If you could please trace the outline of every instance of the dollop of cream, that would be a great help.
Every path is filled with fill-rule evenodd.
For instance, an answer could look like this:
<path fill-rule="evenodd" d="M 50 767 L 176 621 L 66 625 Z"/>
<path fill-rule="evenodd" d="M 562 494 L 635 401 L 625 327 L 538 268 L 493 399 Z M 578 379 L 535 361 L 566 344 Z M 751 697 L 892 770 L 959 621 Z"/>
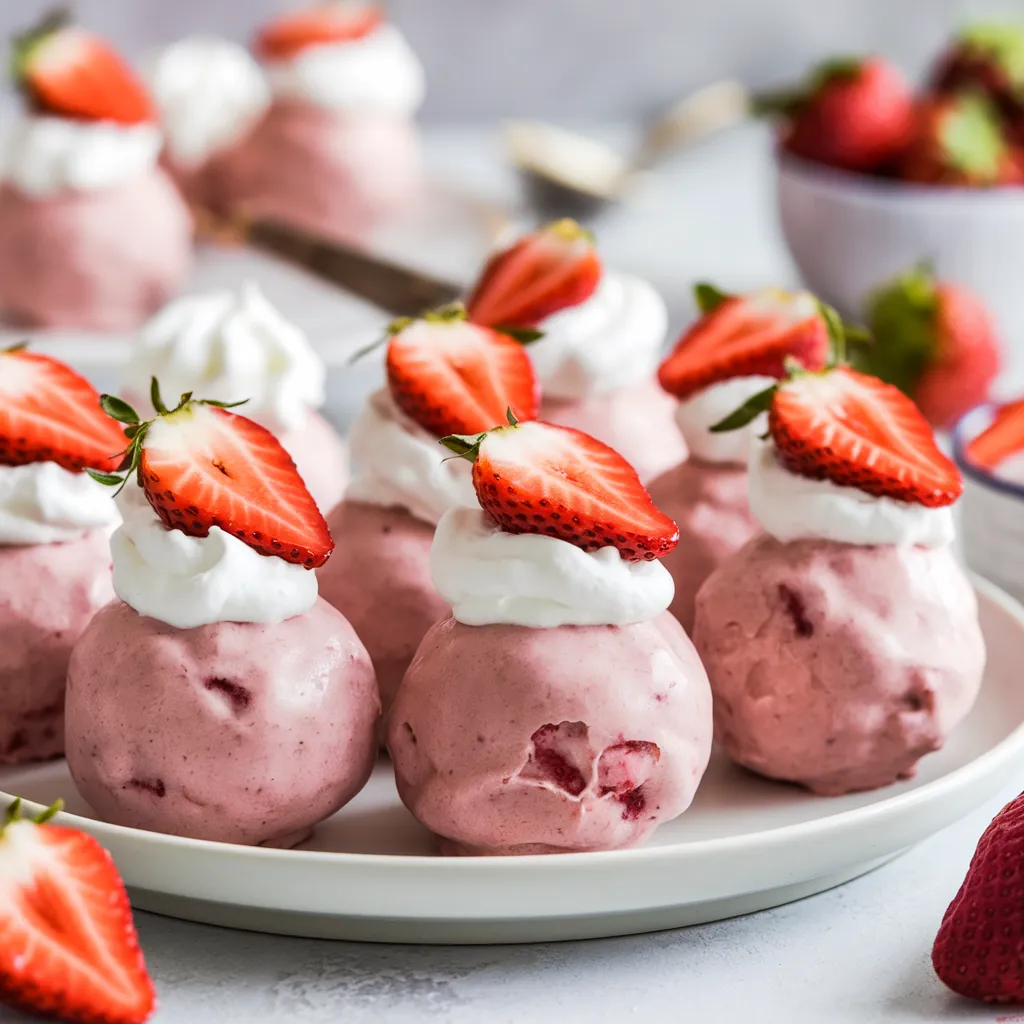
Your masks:
<path fill-rule="evenodd" d="M 422 103 L 425 93 L 425 74 L 422 66 L 402 34 L 392 25 L 386 23 L 361 39 L 307 47 L 290 60 L 271 62 L 266 69 L 274 96 L 308 102 L 336 112 L 412 116 Z"/>
<path fill-rule="evenodd" d="M 227 402 L 249 400 L 238 411 L 277 434 L 303 428 L 311 409 L 321 406 L 325 399 L 325 366 L 302 331 L 283 317 L 254 283 L 246 283 L 238 292 L 222 291 L 180 298 L 167 305 L 142 330 L 121 376 L 122 391 L 135 402 L 146 403 L 152 377 L 158 378 L 165 401 L 175 401 L 183 392 L 192 391 L 196 398 L 209 398 Z"/>
<path fill-rule="evenodd" d="M 532 628 L 554 628 L 566 625 L 623 625 L 648 621 L 667 609 L 675 593 L 672 577 L 659 561 L 627 562 L 613 546 L 588 553 L 566 541 L 540 534 L 512 534 L 501 531 L 483 509 L 452 509 L 439 521 L 430 553 L 430 568 L 435 589 L 452 607 L 456 620 L 467 625 L 511 624 Z"/>
<path fill-rule="evenodd" d="M 745 465 L 749 456 L 752 439 L 765 433 L 767 426 L 767 414 L 761 414 L 745 427 L 730 432 L 712 433 L 710 427 L 720 422 L 746 402 L 751 397 L 776 383 L 774 378 L 759 376 L 733 378 L 710 386 L 680 402 L 676 414 L 677 424 L 686 441 L 691 457 L 708 463 Z"/>
<path fill-rule="evenodd" d="M 478 505 L 472 482 L 472 465 L 467 460 L 450 456 L 435 437 L 402 413 L 385 387 L 371 395 L 353 423 L 349 437 L 351 457 L 357 469 L 346 491 L 346 499 L 387 507 L 402 507 L 416 518 L 433 525 L 451 508 Z"/>
<path fill-rule="evenodd" d="M 270 102 L 270 89 L 263 70 L 243 46 L 231 41 L 208 36 L 191 36 L 173 44 L 159 53 L 151 62 L 148 77 L 166 135 L 170 156 L 183 167 L 195 167 L 241 140 L 261 116 Z"/>
<path fill-rule="evenodd" d="M 782 465 L 771 440 L 755 438 L 752 443 L 749 466 L 749 500 L 751 511 L 765 531 L 783 542 L 805 539 L 821 539 L 854 545 L 871 546 L 885 545 L 936 548 L 950 544 L 956 535 L 952 507 L 931 508 L 886 497 L 876 497 L 850 486 L 839 486 L 827 480 L 817 480 L 794 474 Z"/>
<path fill-rule="evenodd" d="M 553 398 L 572 399 L 614 391 L 649 377 L 655 370 L 667 330 L 668 318 L 666 306 L 657 291 L 645 281 L 635 276 L 606 271 L 593 295 L 583 303 L 556 313 L 537 326 L 545 335 L 529 345 L 529 351 L 545 394 Z"/>
<path fill-rule="evenodd" d="M 87 122 L 46 115 L 27 115 L 18 121 L 6 142 L 2 179 L 30 197 L 43 197 L 70 191 L 95 191 L 116 186 L 141 175 L 155 166 L 162 146 L 161 132 L 154 124 L 123 125 L 113 122 Z"/>
<path fill-rule="evenodd" d="M 96 529 L 112 529 L 120 518 L 110 489 L 99 484 L 84 473 L 73 473 L 52 462 L 38 462 L 20 466 L 0 466 L 0 546 L 27 546 L 73 541 Z"/>
<path fill-rule="evenodd" d="M 277 623 L 310 610 L 318 597 L 316 573 L 277 557 L 264 555 L 217 527 L 211 527 L 208 537 L 195 537 L 164 527 L 141 489 L 133 480 L 123 489 L 116 500 L 124 521 L 111 538 L 114 590 L 121 599 L 142 615 L 152 617 L 182 630 L 222 622 Z"/>

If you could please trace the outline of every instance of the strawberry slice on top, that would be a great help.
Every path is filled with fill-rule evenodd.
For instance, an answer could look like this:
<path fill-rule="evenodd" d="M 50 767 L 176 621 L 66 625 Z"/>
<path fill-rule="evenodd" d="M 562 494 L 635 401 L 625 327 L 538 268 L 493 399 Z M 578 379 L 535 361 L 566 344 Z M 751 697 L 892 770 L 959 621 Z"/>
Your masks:
<path fill-rule="evenodd" d="M 324 3 L 305 9 L 286 13 L 274 19 L 260 30 L 255 39 L 254 48 L 259 56 L 267 60 L 288 60 L 311 46 L 348 42 L 365 38 L 384 22 L 383 13 L 377 5 L 353 0 L 349 2 Z"/>
<path fill-rule="evenodd" d="M 155 995 L 138 942 L 128 898 L 113 861 L 96 840 L 82 832 L 47 823 L 60 804 L 33 821 L 22 817 L 17 800 L 0 822 L 0 1003 L 34 1014 L 86 1024 L 144 1024 L 155 1008 Z"/>
<path fill-rule="evenodd" d="M 506 335 L 468 321 L 463 307 L 456 305 L 425 315 L 423 319 L 394 321 L 385 359 L 390 394 L 403 412 L 438 439 L 448 434 L 478 433 L 503 422 L 509 407 L 520 420 L 535 419 L 539 410 L 539 388 L 531 361 L 521 344 Z"/>
<path fill-rule="evenodd" d="M 130 438 L 125 475 L 90 473 L 102 483 L 122 486 L 135 472 L 149 502 L 166 527 L 204 538 L 214 526 L 232 535 L 266 556 L 275 556 L 310 569 L 324 565 L 335 547 L 324 517 L 308 491 L 291 458 L 272 433 L 251 420 L 230 411 L 228 405 L 210 400 L 193 400 L 190 394 L 183 395 L 177 407 L 169 411 L 164 405 L 154 379 L 151 399 L 158 416 L 144 423 L 128 404 L 112 396 L 103 396 L 104 409 L 126 427 L 124 434 Z"/>
<path fill-rule="evenodd" d="M 532 328 L 554 313 L 583 303 L 593 295 L 601 279 L 602 267 L 592 234 L 570 219 L 563 219 L 543 226 L 490 257 L 467 301 L 469 317 L 473 322 L 491 327 Z"/>
<path fill-rule="evenodd" d="M 519 423 L 509 414 L 508 425 L 471 437 L 449 436 L 440 441 L 448 449 L 473 462 L 473 482 L 479 502 L 505 532 L 516 534 L 541 534 L 564 540 L 588 552 L 614 546 L 626 561 L 652 560 L 670 552 L 678 544 L 678 526 L 655 506 L 634 469 L 614 449 L 575 429 L 539 422 Z"/>
<path fill-rule="evenodd" d="M 59 361 L 23 348 L 0 350 L 0 465 L 14 466 L 50 461 L 73 473 L 89 468 L 109 473 L 118 466 L 126 443 L 123 434 L 101 409 L 99 395 L 90 383 Z"/>
<path fill-rule="evenodd" d="M 89 121 L 108 121 L 131 125 L 155 121 L 155 107 L 143 81 L 110 45 L 100 37 L 70 25 L 67 11 L 59 10 L 48 15 L 36 26 L 15 38 L 13 42 L 12 66 L 15 82 L 36 108 L 52 114 Z"/>
<path fill-rule="evenodd" d="M 682 400 L 712 385 L 735 377 L 766 376 L 781 378 L 786 375 L 786 360 L 794 359 L 807 369 L 816 370 L 826 366 L 831 351 L 830 322 L 839 324 L 838 315 L 823 306 L 809 293 L 789 293 L 776 289 L 767 289 L 745 296 L 729 295 L 706 283 L 696 286 L 697 300 L 703 314 L 683 335 L 659 369 L 659 382 L 664 390 Z"/>
<path fill-rule="evenodd" d="M 1007 459 L 1024 451 L 1024 398 L 1000 406 L 988 427 L 969 442 L 966 448 L 966 455 L 969 461 L 985 470 L 994 470 Z"/>

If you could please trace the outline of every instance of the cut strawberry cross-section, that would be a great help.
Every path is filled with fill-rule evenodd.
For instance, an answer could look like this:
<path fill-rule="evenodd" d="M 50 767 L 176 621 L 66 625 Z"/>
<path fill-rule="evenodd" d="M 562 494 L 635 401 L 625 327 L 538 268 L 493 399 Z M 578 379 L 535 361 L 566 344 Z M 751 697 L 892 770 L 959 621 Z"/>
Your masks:
<path fill-rule="evenodd" d="M 124 435 L 100 408 L 100 395 L 85 379 L 55 359 L 20 348 L 0 350 L 0 465 L 15 465 L 51 461 L 72 472 L 88 468 L 108 472 L 117 468 L 126 445 Z"/>
<path fill-rule="evenodd" d="M 592 235 L 574 221 L 564 219 L 545 226 L 521 238 L 509 247 L 496 253 L 488 260 L 467 302 L 470 319 L 476 323 L 498 328 L 531 328 L 558 311 L 581 304 L 593 295 L 600 281 L 602 269 Z"/>
<path fill-rule="evenodd" d="M 106 41 L 95 35 L 69 25 L 66 11 L 57 11 L 47 16 L 35 27 L 16 37 L 13 43 L 12 67 L 16 83 L 38 108 L 57 115 L 92 121 L 109 121 L 131 125 L 155 120 L 155 109 L 146 86 L 130 67 Z"/>
<path fill-rule="evenodd" d="M 633 468 L 614 450 L 580 431 L 543 422 L 519 423 L 509 415 L 509 425 L 472 437 L 445 437 L 441 443 L 455 453 L 473 462 L 473 482 L 480 504 L 506 533 L 541 534 L 564 540 L 588 552 L 614 546 L 626 561 L 652 560 L 670 552 L 678 542 L 679 533 L 676 524 L 656 508 Z"/>
<path fill-rule="evenodd" d="M 22 818 L 17 800 L 0 823 L 0 1003 L 34 1014 L 85 1024 L 143 1024 L 154 1011 L 155 997 L 138 942 L 127 894 L 112 860 L 96 840 L 82 832 L 46 823 L 60 804 L 33 821 Z"/>
<path fill-rule="evenodd" d="M 784 377 L 786 360 L 794 359 L 809 370 L 821 369 L 828 361 L 830 352 L 829 315 L 838 323 L 838 315 L 821 306 L 809 292 L 793 294 L 774 289 L 768 289 L 745 296 L 726 295 L 709 285 L 700 284 L 695 291 L 704 315 L 687 330 L 659 369 L 659 381 L 666 391 L 678 398 L 684 399 L 707 387 L 731 378 L 746 376 Z"/>
<path fill-rule="evenodd" d="M 1024 451 L 1024 398 L 999 407 L 990 425 L 967 445 L 966 454 L 969 461 L 982 468 L 989 470 L 996 469 L 1004 460 Z"/>
<path fill-rule="evenodd" d="M 398 321 L 392 325 L 386 360 L 389 389 L 397 405 L 418 424 L 438 438 L 451 434 L 479 433 L 503 422 L 509 407 L 520 420 L 536 419 L 539 407 L 539 390 L 531 360 L 522 346 L 508 336 L 467 321 L 462 306 L 452 306 L 414 321 Z"/>
<path fill-rule="evenodd" d="M 349 2 L 323 3 L 310 8 L 284 14 L 267 24 L 257 35 L 254 45 L 257 54 L 267 60 L 288 60 L 310 46 L 354 41 L 366 37 L 383 23 L 383 14 L 377 5 L 353 0 Z"/>
<path fill-rule="evenodd" d="M 164 406 L 154 380 L 152 398 L 157 417 L 142 423 L 133 409 L 120 399 L 105 395 L 102 399 L 107 413 L 126 425 L 125 433 L 130 439 L 126 475 L 90 473 L 104 484 L 123 486 L 135 471 L 151 506 L 168 529 L 176 529 L 192 536 L 205 537 L 215 526 L 264 554 L 313 569 L 325 563 L 335 547 L 323 516 L 306 488 L 289 454 L 269 431 L 245 417 L 230 412 L 224 403 L 192 399 L 190 394 L 183 395 L 178 406 L 170 411 Z"/>

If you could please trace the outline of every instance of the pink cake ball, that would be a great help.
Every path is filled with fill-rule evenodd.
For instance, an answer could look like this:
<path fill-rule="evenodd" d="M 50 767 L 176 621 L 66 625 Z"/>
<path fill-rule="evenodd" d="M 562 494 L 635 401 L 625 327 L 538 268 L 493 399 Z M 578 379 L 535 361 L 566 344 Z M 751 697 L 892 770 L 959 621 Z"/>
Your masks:
<path fill-rule="evenodd" d="M 709 674 L 714 695 L 715 739 L 734 761 L 762 775 L 801 784 L 821 795 L 834 795 L 877 788 L 913 776 L 918 760 L 939 748 L 971 709 L 981 685 L 986 654 L 973 591 L 949 548 L 864 547 L 814 540 L 784 544 L 766 534 L 752 541 L 711 575 L 697 595 L 694 641 Z"/>
<path fill-rule="evenodd" d="M 670 610 L 688 632 L 693 629 L 695 597 L 704 580 L 724 561 L 760 532 L 760 527 L 750 512 L 748 502 L 748 475 L 745 467 L 729 463 L 705 462 L 691 458 L 650 482 L 648 489 L 655 504 L 680 527 L 680 543 L 661 560 L 672 575 L 675 585 L 675 594 Z"/>
<path fill-rule="evenodd" d="M 108 188 L 33 198 L 12 186 L 0 186 L 0 306 L 29 325 L 118 331 L 135 328 L 181 289 L 192 267 L 192 218 L 176 187 L 164 171 L 156 166 L 124 182 Z"/>
<path fill-rule="evenodd" d="M 325 514 L 341 501 L 349 479 L 349 463 L 347 446 L 335 428 L 321 415 L 310 409 L 302 428 L 285 432 L 279 439 L 294 461 L 301 477 L 320 509 Z"/>
<path fill-rule="evenodd" d="M 73 646 L 95 613 L 114 597 L 111 580 L 108 536 L 105 530 L 94 530 L 77 540 L 61 543 L 8 547 L 0 546 L 0 749 L 0 765 L 56 757 L 64 752 L 64 697 L 67 669 Z"/>
<path fill-rule="evenodd" d="M 683 461 L 687 455 L 686 444 L 675 422 L 675 400 L 664 392 L 653 378 L 613 391 L 595 394 L 579 399 L 548 398 L 543 401 L 540 416 L 542 420 L 572 427 L 598 439 L 618 451 L 637 471 L 642 481 L 647 481 Z"/>
<path fill-rule="evenodd" d="M 365 240 L 379 223 L 404 212 L 419 198 L 423 173 L 418 138 L 414 124 L 406 117 L 334 112 L 297 100 L 277 99 L 247 139 L 224 158 L 231 163 L 225 172 L 234 206 L 242 212 L 289 223 L 312 234 L 357 243 Z"/>
<path fill-rule="evenodd" d="M 510 625 L 466 626 L 449 617 L 435 624 L 425 638 L 399 690 L 387 727 L 388 745 L 394 764 L 400 797 L 417 819 L 441 838 L 442 852 L 467 855 L 506 855 L 619 849 L 640 844 L 659 824 L 680 815 L 690 804 L 709 759 L 711 743 L 711 695 L 705 673 L 689 640 L 669 615 L 637 625 L 532 629 Z"/>
<path fill-rule="evenodd" d="M 140 615 L 123 602 L 112 603 L 96 616 L 74 649 L 68 674 L 66 759 L 78 790 L 102 820 L 147 830 L 228 843 L 290 847 L 309 837 L 313 827 L 351 800 L 369 779 L 377 751 L 376 733 L 380 707 L 370 659 L 348 622 L 325 602 L 319 599 L 309 611 L 273 625 L 223 622 L 184 631 Z"/>
<path fill-rule="evenodd" d="M 347 618 L 368 650 L 376 673 L 385 715 L 421 641 L 433 624 L 451 612 L 446 603 L 437 593 L 431 581 L 428 560 L 434 528 L 401 509 L 343 500 L 327 518 L 336 547 L 329 561 L 317 572 L 321 596 Z"/>

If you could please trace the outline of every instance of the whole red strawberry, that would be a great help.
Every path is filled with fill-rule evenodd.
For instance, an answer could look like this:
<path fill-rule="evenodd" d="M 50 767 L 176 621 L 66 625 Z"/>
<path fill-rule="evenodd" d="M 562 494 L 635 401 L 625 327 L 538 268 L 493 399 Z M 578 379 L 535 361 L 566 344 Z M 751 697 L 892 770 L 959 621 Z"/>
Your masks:
<path fill-rule="evenodd" d="M 1024 817 L 1024 797 L 1023 793 L 1001 810 L 983 833 L 959 891 L 946 911 L 933 947 L 932 962 L 938 977 L 952 990 L 969 998 L 996 1003 L 1024 1003 Z"/>
<path fill-rule="evenodd" d="M 895 385 L 913 398 L 933 426 L 949 427 L 972 408 L 985 400 L 1002 364 L 1002 347 L 993 323 L 981 300 L 964 286 L 936 280 L 927 268 L 918 266 L 877 291 L 869 301 L 869 324 L 875 344 L 856 353 L 856 363 L 861 369 Z"/>
<path fill-rule="evenodd" d="M 905 145 L 913 124 L 913 100 L 908 84 L 899 69 L 882 58 L 870 57 L 832 60 L 816 68 L 801 88 L 789 94 L 763 97 L 755 102 L 755 108 L 763 113 L 780 115 L 788 121 L 781 142 L 786 150 L 805 159 L 852 171 L 873 172 L 892 160 Z"/>
<path fill-rule="evenodd" d="M 1018 184 L 1024 180 L 1020 158 L 1007 138 L 997 111 L 990 101 L 977 93 L 924 99 L 915 107 L 913 131 L 897 165 L 897 174 L 905 180 L 926 184 L 981 187 Z"/>

